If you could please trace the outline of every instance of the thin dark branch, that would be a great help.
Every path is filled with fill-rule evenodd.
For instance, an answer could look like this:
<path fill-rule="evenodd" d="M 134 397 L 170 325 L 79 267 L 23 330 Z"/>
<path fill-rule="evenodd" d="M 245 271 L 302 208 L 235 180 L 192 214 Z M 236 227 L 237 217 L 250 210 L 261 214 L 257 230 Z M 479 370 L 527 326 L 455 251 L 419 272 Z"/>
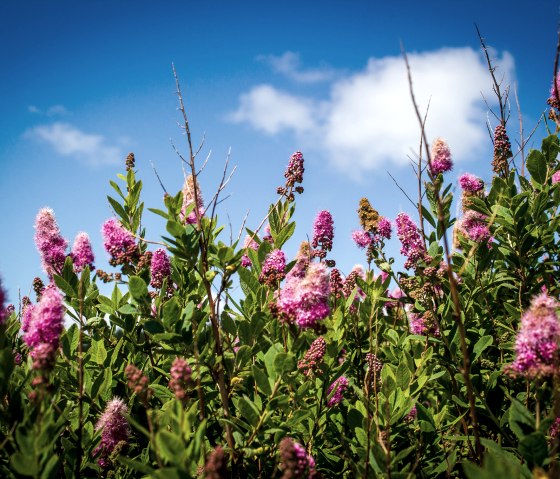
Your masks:
<path fill-rule="evenodd" d="M 391 178 L 395 184 L 410 202 L 414 207 L 417 207 L 417 205 L 409 196 L 404 189 L 400 186 L 396 180 L 391 174 L 388 170 L 387 173 Z"/>
<path fill-rule="evenodd" d="M 167 194 L 167 190 L 165 188 L 157 171 L 153 162 L 150 162 L 152 166 L 154 172 L 157 178 L 159 183 L 163 190 L 165 194 Z"/>

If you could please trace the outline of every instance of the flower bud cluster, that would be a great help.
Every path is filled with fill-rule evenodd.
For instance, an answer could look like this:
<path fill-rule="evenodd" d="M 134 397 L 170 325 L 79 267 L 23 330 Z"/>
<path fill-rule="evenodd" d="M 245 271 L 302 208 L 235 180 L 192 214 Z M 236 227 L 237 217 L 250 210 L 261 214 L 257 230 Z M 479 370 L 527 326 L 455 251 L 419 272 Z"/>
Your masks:
<path fill-rule="evenodd" d="M 261 273 L 259 276 L 259 281 L 264 284 L 270 287 L 277 287 L 281 281 L 285 278 L 286 274 L 285 272 L 286 266 L 286 258 L 284 252 L 278 249 L 276 249 L 267 255 L 262 265 Z"/>
<path fill-rule="evenodd" d="M 315 462 L 312 456 L 308 455 L 304 447 L 290 437 L 286 437 L 280 442 L 279 449 L 281 460 L 281 468 L 284 472 L 280 479 L 300 479 L 298 478 L 312 479 L 316 478 Z"/>
<path fill-rule="evenodd" d="M 151 273 L 151 279 L 150 283 L 152 287 L 159 289 L 161 288 L 165 279 L 169 279 L 171 275 L 171 266 L 170 261 L 164 249 L 159 248 L 152 254 L 150 267 Z"/>
<path fill-rule="evenodd" d="M 311 374 L 322 363 L 326 350 L 326 343 L 325 339 L 321 335 L 316 339 L 315 339 L 304 356 L 305 357 L 298 362 L 298 369 L 302 370 L 303 374 L 307 376 Z"/>
<path fill-rule="evenodd" d="M 190 367 L 184 359 L 177 357 L 173 362 L 170 372 L 171 378 L 169 382 L 169 387 L 174 393 L 178 400 L 184 400 L 187 396 L 187 389 L 190 384 L 192 371 Z"/>

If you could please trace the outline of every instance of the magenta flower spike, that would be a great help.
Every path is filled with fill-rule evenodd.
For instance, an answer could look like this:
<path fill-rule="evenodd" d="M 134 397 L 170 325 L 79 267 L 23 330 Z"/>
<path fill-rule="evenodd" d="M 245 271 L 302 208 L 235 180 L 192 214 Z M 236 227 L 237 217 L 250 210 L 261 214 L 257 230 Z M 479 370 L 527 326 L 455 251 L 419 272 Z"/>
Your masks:
<path fill-rule="evenodd" d="M 66 258 L 66 249 L 68 244 L 61 234 L 52 209 L 45 207 L 38 212 L 35 223 L 35 243 L 40 254 L 44 271 L 52 278 L 53 274 L 61 272 Z"/>
<path fill-rule="evenodd" d="M 280 442 L 279 449 L 281 460 L 281 468 L 283 472 L 281 479 L 294 479 L 298 478 L 307 479 L 316 479 L 315 462 L 312 456 L 308 454 L 303 446 L 290 437 L 286 437 Z"/>
<path fill-rule="evenodd" d="M 434 176 L 450 171 L 452 169 L 453 165 L 451 158 L 451 153 L 448 145 L 446 141 L 441 138 L 437 138 L 433 143 L 431 149 L 431 161 L 429 166 L 431 174 Z"/>
<path fill-rule="evenodd" d="M 187 388 L 190 383 L 192 371 L 185 359 L 177 357 L 173 362 L 170 372 L 170 377 L 169 386 L 178 400 L 184 400 L 187 396 Z"/>
<path fill-rule="evenodd" d="M 136 242 L 134 236 L 130 231 L 126 230 L 116 218 L 111 218 L 104 223 L 102 227 L 102 233 L 104 240 L 104 247 L 111 257 L 110 263 L 113 265 L 123 264 L 129 262 L 133 258 L 137 248 Z"/>
<path fill-rule="evenodd" d="M 358 247 L 364 249 L 362 248 L 367 248 L 372 242 L 373 241 L 369 233 L 364 230 L 360 230 L 352 232 L 352 238 Z"/>
<path fill-rule="evenodd" d="M 546 293 L 542 293 L 532 299 L 529 309 L 522 315 L 520 328 L 518 332 L 514 348 L 516 355 L 514 362 L 505 368 L 512 374 L 526 377 L 530 379 L 551 375 L 558 371 L 559 359 L 560 324 L 557 314 L 560 303 Z"/>
<path fill-rule="evenodd" d="M 263 263 L 259 280 L 262 283 L 266 284 L 271 287 L 278 285 L 285 277 L 286 259 L 284 252 L 278 249 L 276 249 L 267 255 Z"/>
<path fill-rule="evenodd" d="M 79 273 L 88 265 L 92 271 L 96 268 L 93 266 L 94 260 L 94 256 L 90 240 L 88 234 L 84 232 L 79 232 L 75 238 L 70 256 L 72 257 L 75 272 Z"/>
<path fill-rule="evenodd" d="M 327 394 L 329 397 L 327 404 L 328 407 L 332 407 L 338 404 L 343 400 L 343 396 L 348 386 L 348 380 L 345 376 L 341 376 L 332 383 L 327 390 Z"/>
<path fill-rule="evenodd" d="M 101 441 L 97 448 L 92 452 L 94 456 L 100 455 L 98 462 L 101 467 L 108 467 L 110 464 L 110 457 L 117 446 L 124 447 L 130 436 L 130 429 L 127 421 L 124 415 L 128 413 L 128 409 L 123 400 L 119 398 L 114 398 L 107 403 L 105 410 L 95 426 L 95 431 L 101 431 Z"/>
<path fill-rule="evenodd" d="M 159 289 L 162 287 L 164 279 L 170 278 L 171 274 L 171 266 L 170 261 L 164 249 L 158 248 L 153 254 L 151 258 L 151 279 L 150 283 L 152 287 Z"/>
<path fill-rule="evenodd" d="M 315 219 L 313 226 L 313 231 L 312 248 L 319 248 L 324 252 L 331 251 L 333 245 L 334 231 L 334 225 L 332 216 L 330 212 L 326 210 L 320 211 Z"/>
<path fill-rule="evenodd" d="M 56 287 L 50 286 L 45 289 L 39 303 L 34 307 L 29 304 L 24 311 L 24 321 L 28 322 L 27 326 L 27 331 L 23 338 L 29 348 L 33 349 L 42 343 L 48 343 L 55 349 L 59 347 L 59 342 L 63 327 L 64 308 L 61 295 Z M 31 315 L 30 319 L 26 320 L 25 316 L 28 309 Z"/>
<path fill-rule="evenodd" d="M 407 259 L 404 265 L 408 269 L 417 266 L 420 261 L 427 261 L 429 258 L 426 252 L 425 246 L 421 236 L 421 234 L 416 225 L 406 213 L 399 213 L 395 221 L 397 228 L 397 235 L 401 243 L 401 247 L 400 251 Z"/>
<path fill-rule="evenodd" d="M 465 191 L 471 193 L 475 193 L 481 191 L 484 187 L 484 182 L 479 178 L 469 173 L 464 173 L 459 177 L 458 181 L 461 188 Z"/>

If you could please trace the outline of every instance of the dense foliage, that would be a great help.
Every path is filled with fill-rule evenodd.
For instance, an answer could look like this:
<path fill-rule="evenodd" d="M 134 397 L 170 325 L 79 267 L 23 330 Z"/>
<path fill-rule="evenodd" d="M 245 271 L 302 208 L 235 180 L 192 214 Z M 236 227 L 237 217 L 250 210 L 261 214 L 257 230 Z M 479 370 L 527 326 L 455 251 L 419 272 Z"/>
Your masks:
<path fill-rule="evenodd" d="M 164 219 L 167 233 L 154 246 L 142 226 L 144 206 L 133 154 L 129 156 L 119 182 L 110 182 L 116 194 L 108 198 L 115 215 L 102 226 L 104 245 L 115 271 L 96 271 L 88 235 L 79 234 L 70 253 L 51 210 L 41 209 L 36 220 L 36 241 L 48 282 L 34 279 L 35 298 L 2 308 L 0 337 L 0 468 L 3 477 L 158 477 L 162 478 L 433 477 L 559 477 L 558 451 L 560 411 L 558 294 L 560 174 L 558 135 L 552 134 L 525 157 L 512 155 L 503 115 L 494 133 L 493 180 L 488 186 L 471 173 L 460 176 L 461 218 L 452 218 L 453 188 L 445 179 L 452 166 L 451 151 L 441 138 L 419 156 L 416 171 L 421 188 L 416 221 L 403 212 L 392 222 L 380 215 L 365 197 L 359 203 L 354 240 L 365 252 L 367 267 L 342 274 L 331 257 L 334 218 L 322 210 L 314 222 L 311 242 L 302 242 L 296 258 L 287 258 L 282 249 L 295 233 L 296 196 L 303 193 L 304 159 L 299 151 L 290 159 L 277 201 L 256 231 L 248 229 L 245 241 L 226 241 L 216 213 L 220 189 L 205 206 L 197 180 L 196 152 L 192 150 L 187 117 L 179 95 L 189 146 L 184 190 L 165 197 L 163 209 L 149 209 Z M 386 242 L 400 240 L 405 271 L 397 271 L 384 251 Z M 550 117 L 556 119 L 558 93 L 552 89 Z"/>

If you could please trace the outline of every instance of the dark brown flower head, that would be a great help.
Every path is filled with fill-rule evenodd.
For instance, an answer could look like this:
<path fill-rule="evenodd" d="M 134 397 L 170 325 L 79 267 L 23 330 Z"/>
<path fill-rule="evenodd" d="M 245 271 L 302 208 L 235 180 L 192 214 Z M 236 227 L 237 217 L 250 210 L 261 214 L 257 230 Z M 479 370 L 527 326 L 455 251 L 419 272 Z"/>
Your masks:
<path fill-rule="evenodd" d="M 125 162 L 126 166 L 126 171 L 129 171 L 133 169 L 135 165 L 135 158 L 134 153 L 130 152 L 126 158 Z"/>
<path fill-rule="evenodd" d="M 379 213 L 373 208 L 367 198 L 362 198 L 359 203 L 359 207 L 357 211 L 360 223 L 364 231 L 373 232 L 376 230 L 380 219 Z"/>
<path fill-rule="evenodd" d="M 39 301 L 42 295 L 45 288 L 43 281 L 39 277 L 35 277 L 33 281 L 33 289 L 36 295 L 37 299 L 37 301 Z"/>
<path fill-rule="evenodd" d="M 493 171 L 502 177 L 508 176 L 509 171 L 509 164 L 508 160 L 512 157 L 511 144 L 504 125 L 501 124 L 496 126 L 494 133 L 494 155 L 492 163 Z"/>

